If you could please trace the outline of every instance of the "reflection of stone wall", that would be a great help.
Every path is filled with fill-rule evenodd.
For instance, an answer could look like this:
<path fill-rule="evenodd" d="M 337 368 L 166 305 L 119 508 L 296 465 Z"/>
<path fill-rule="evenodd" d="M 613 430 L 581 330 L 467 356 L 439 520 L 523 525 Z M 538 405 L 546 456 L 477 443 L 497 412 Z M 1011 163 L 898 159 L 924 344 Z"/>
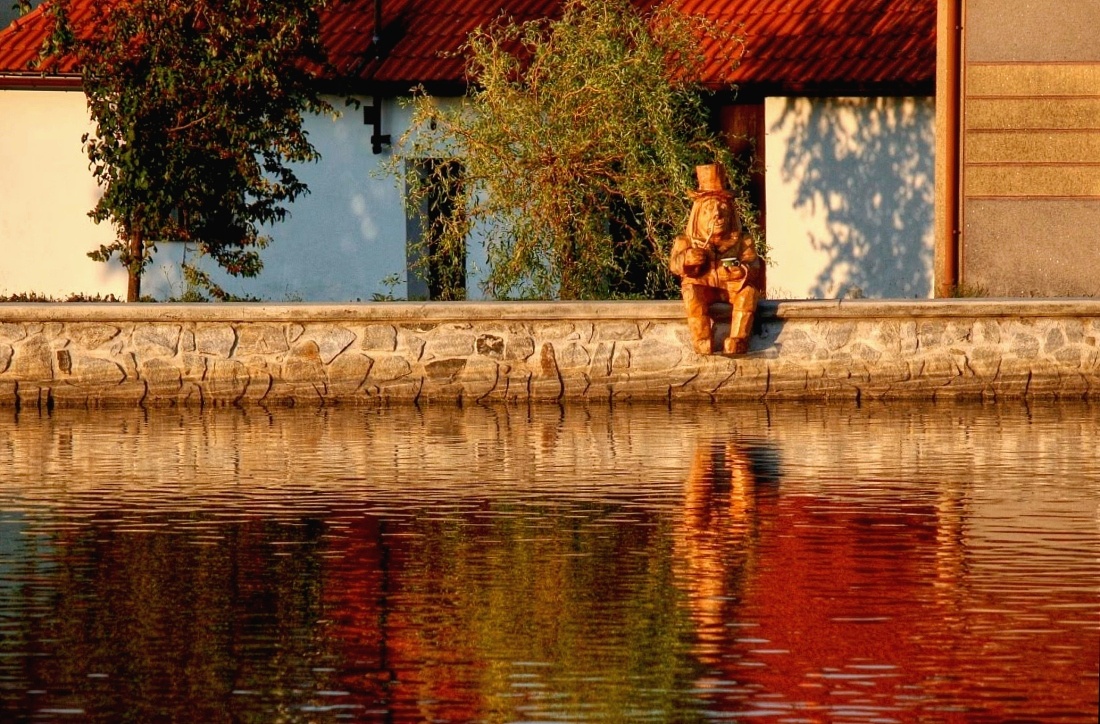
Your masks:
<path fill-rule="evenodd" d="M 373 505 L 448 503 L 488 497 L 500 501 L 549 495 L 558 500 L 620 499 L 653 506 L 678 505 L 700 448 L 735 444 L 750 461 L 760 483 L 782 482 L 789 490 L 872 501 L 877 497 L 913 497 L 922 504 L 927 493 L 980 488 L 993 505 L 1025 501 L 1041 487 L 1078 485 L 1100 470 L 1100 422 L 1095 403 L 1029 404 L 1022 402 L 997 404 L 916 403 L 866 404 L 792 404 L 474 405 L 457 412 L 449 405 L 370 407 L 183 409 L 56 410 L 51 414 L 28 413 L 0 419 L 0 493 L 21 506 L 112 508 L 260 508 L 272 515 L 279 509 L 300 518 L 306 505 L 358 508 Z"/>
<path fill-rule="evenodd" d="M 750 356 L 698 356 L 691 351 L 681 305 L 677 302 L 376 304 L 348 305 L 0 305 L 0 406 L 47 406 L 344 403 L 426 400 L 495 401 L 536 400 L 828 398 L 1049 397 L 1095 396 L 1100 383 L 1100 300 L 890 302 L 890 300 L 764 302 Z"/>

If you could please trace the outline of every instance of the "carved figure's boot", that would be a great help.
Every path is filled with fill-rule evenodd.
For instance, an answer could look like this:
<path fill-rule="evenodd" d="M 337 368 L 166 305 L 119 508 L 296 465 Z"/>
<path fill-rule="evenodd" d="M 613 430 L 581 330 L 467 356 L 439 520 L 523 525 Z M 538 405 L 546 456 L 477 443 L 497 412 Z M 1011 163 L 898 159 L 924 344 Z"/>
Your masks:
<path fill-rule="evenodd" d="M 732 311 L 729 337 L 723 342 L 723 351 L 728 354 L 746 354 L 749 350 L 749 339 L 751 335 L 757 300 L 758 292 L 752 287 L 746 286 L 734 295 L 731 295 Z"/>
<path fill-rule="evenodd" d="M 713 353 L 712 330 L 712 321 L 709 314 L 710 298 L 706 293 L 695 285 L 683 285 L 682 292 L 687 314 L 687 323 L 694 350 L 697 354 L 708 355 Z"/>
<path fill-rule="evenodd" d="M 754 315 L 749 313 L 734 311 L 732 315 L 730 332 L 730 336 L 723 341 L 723 351 L 728 354 L 746 354 L 749 350 L 749 345 Z"/>
<path fill-rule="evenodd" d="M 693 348 L 696 353 L 702 355 L 708 355 L 713 353 L 712 329 L 712 323 L 708 315 L 705 314 L 701 317 L 694 315 L 688 317 L 688 326 L 690 334 L 692 338 Z"/>

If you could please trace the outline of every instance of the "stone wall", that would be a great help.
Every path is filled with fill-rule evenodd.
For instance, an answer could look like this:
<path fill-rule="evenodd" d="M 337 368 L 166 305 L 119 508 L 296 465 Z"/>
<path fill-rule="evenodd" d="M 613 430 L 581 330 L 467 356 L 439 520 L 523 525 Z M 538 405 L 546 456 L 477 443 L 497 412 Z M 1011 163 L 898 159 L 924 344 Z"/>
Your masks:
<path fill-rule="evenodd" d="M 313 404 L 333 403 L 717 399 L 1072 398 L 1097 397 L 1100 386 L 1100 300 L 971 300 L 917 301 L 831 300 L 762 302 L 749 356 L 698 356 L 691 351 L 680 302 L 514 303 L 234 304 L 230 305 L 0 304 L 0 406 L 19 407 L 142 405 Z"/>

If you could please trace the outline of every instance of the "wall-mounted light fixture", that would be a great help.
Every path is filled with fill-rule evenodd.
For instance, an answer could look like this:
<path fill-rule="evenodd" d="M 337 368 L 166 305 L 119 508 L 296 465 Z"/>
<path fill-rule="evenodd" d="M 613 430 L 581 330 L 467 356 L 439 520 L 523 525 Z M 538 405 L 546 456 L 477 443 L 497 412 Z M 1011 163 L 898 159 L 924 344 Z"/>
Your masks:
<path fill-rule="evenodd" d="M 376 155 L 383 153 L 383 146 L 391 145 L 391 135 L 382 133 L 382 99 L 375 94 L 372 98 L 372 105 L 364 105 L 364 124 L 372 126 L 371 144 L 372 152 Z M 371 48 L 375 60 L 381 60 L 385 54 L 383 43 L 382 0 L 374 0 L 374 18 Z"/>
<path fill-rule="evenodd" d="M 364 124 L 370 125 L 374 128 L 371 137 L 371 147 L 374 154 L 381 154 L 384 146 L 388 146 L 392 143 L 390 134 L 382 134 L 382 99 L 376 95 L 372 97 L 372 105 L 363 105 L 364 119 Z"/>

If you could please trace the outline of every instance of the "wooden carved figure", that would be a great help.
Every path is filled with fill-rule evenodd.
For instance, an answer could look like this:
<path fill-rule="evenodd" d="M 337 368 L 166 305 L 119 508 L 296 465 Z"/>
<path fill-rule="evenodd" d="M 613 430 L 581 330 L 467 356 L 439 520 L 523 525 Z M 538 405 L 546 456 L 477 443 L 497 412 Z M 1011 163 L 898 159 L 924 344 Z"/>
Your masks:
<path fill-rule="evenodd" d="M 670 259 L 670 270 L 681 279 L 681 287 L 694 349 L 699 354 L 710 354 L 714 351 L 713 324 L 709 312 L 710 304 L 719 301 L 729 302 L 732 307 L 730 334 L 723 342 L 723 353 L 742 354 L 748 352 L 753 320 L 762 285 L 763 265 L 751 237 L 743 232 L 732 192 L 728 188 L 725 171 L 721 164 L 696 166 L 699 191 L 689 193 L 693 202 L 685 234 L 676 236 Z"/>

